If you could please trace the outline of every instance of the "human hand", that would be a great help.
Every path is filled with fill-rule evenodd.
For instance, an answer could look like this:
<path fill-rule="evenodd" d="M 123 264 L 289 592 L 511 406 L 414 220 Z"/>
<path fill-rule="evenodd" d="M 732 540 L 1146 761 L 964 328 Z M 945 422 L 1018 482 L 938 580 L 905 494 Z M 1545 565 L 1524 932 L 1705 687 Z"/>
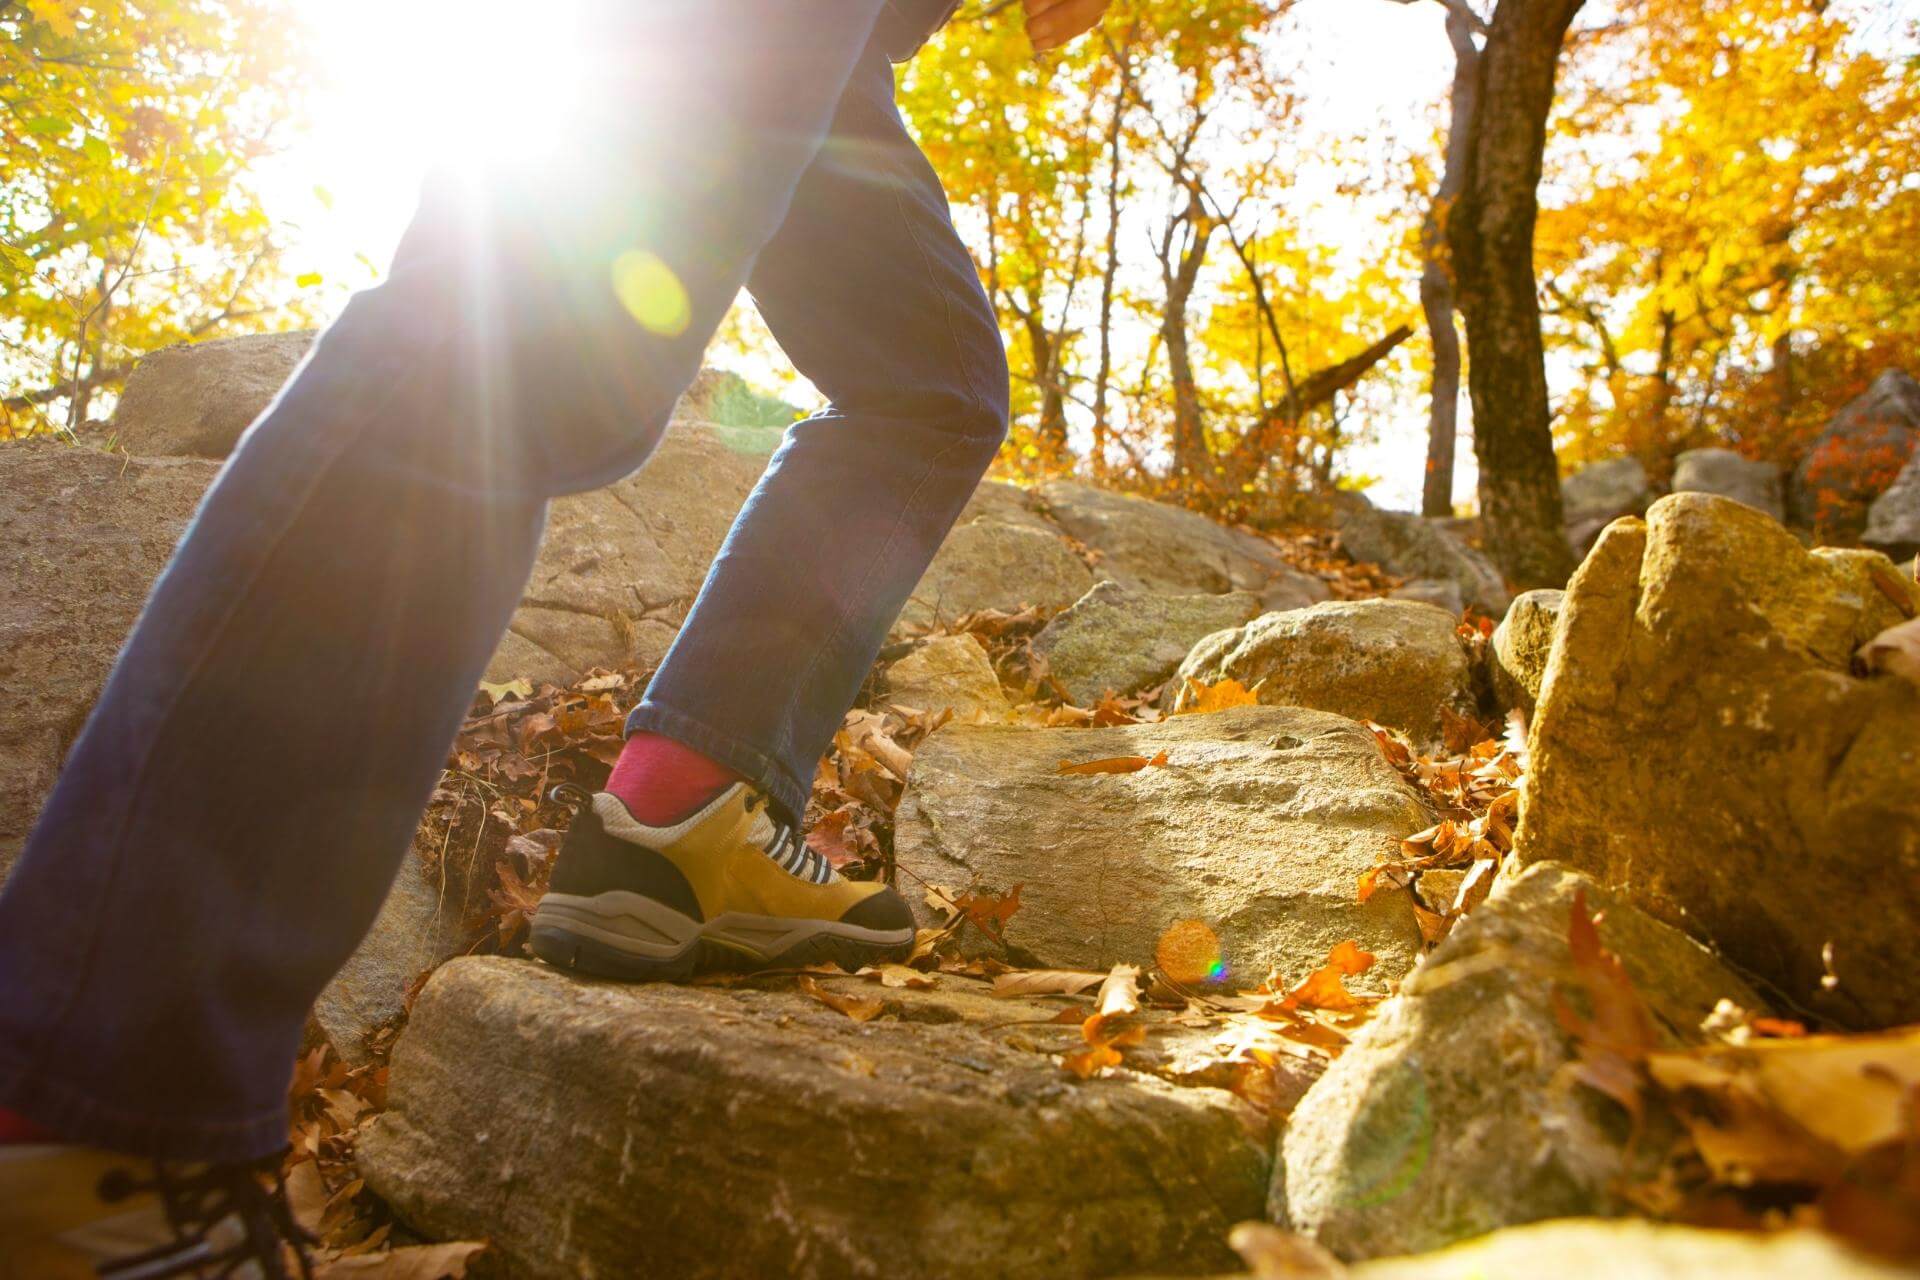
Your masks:
<path fill-rule="evenodd" d="M 1023 0 L 1028 34 L 1036 52 L 1046 52 L 1060 48 L 1095 27 L 1109 6 L 1110 0 Z"/>

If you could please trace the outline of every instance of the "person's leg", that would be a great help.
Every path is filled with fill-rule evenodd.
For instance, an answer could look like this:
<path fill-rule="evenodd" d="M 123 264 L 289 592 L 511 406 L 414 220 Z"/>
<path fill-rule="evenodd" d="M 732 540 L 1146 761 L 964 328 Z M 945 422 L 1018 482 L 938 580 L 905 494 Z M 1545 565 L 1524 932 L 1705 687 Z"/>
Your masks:
<path fill-rule="evenodd" d="M 974 264 L 952 224 L 941 184 L 894 108 L 892 69 L 877 49 L 868 51 L 850 82 L 822 151 L 800 184 L 786 219 L 757 261 L 748 286 L 784 351 L 831 401 L 830 408 L 792 427 L 737 519 L 683 627 L 628 723 L 629 731 L 651 731 L 691 745 L 769 792 L 791 821 L 801 818 L 813 773 L 893 622 L 1005 437 L 1009 381 L 1001 337 Z"/>
<path fill-rule="evenodd" d="M 881 0 L 618 0 L 592 43 L 600 64 L 577 72 L 600 87 L 588 120 L 555 131 L 554 152 L 468 189 L 449 179 L 430 193 L 385 285 L 355 299 L 236 452 L 154 592 L 0 900 L 0 1103 L 76 1142 L 210 1161 L 258 1156 L 285 1143 L 285 1083 L 309 1003 L 372 922 L 471 694 L 529 571 L 547 495 L 606 481 L 639 464 L 759 249 L 780 224 L 873 25 Z"/>

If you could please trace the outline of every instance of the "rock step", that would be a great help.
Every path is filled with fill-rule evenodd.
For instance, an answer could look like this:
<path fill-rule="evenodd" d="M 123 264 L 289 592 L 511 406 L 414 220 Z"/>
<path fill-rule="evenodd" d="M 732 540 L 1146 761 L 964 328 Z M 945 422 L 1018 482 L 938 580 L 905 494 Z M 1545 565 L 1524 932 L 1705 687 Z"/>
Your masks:
<path fill-rule="evenodd" d="M 405 1221 L 431 1237 L 491 1239 L 490 1274 L 517 1277 L 981 1277 L 1085 1277 L 1230 1269 L 1225 1236 L 1235 1222 L 1260 1216 L 1271 1161 L 1265 1125 L 1231 1093 L 1124 1072 L 1082 1083 L 1065 1075 L 1049 1054 L 1080 1045 L 1076 1026 L 1047 1023 L 1058 1004 L 991 998 L 983 983 L 943 975 L 936 990 L 892 990 L 857 978 L 818 979 L 828 992 L 887 1003 L 879 1018 L 861 1023 L 795 990 L 586 983 L 533 962 L 471 957 L 446 964 L 422 992 L 393 1058 L 388 1110 L 360 1143 L 362 1171 Z"/>

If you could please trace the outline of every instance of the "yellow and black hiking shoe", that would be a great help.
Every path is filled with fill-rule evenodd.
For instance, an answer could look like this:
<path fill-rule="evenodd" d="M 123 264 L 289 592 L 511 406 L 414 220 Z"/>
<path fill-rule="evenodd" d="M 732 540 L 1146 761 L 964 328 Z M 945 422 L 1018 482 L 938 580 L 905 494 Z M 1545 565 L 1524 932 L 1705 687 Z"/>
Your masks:
<path fill-rule="evenodd" d="M 882 883 L 847 881 L 806 845 L 796 829 L 773 818 L 762 795 L 737 783 L 687 819 L 671 827 L 651 827 L 637 821 L 617 797 L 601 792 L 579 811 L 557 858 L 550 886 L 532 920 L 531 945 L 536 955 L 555 966 L 626 980 L 676 980 L 706 969 L 762 969 L 830 962 L 850 971 L 871 963 L 905 959 L 911 952 L 915 924 L 901 895 Z"/>
<path fill-rule="evenodd" d="M 282 1280 L 313 1275 L 305 1249 L 312 1239 L 293 1221 L 278 1174 L 279 1158 L 240 1164 L 199 1164 L 151 1160 L 70 1144 L 0 1144 L 0 1280 L 65 1280 L 70 1277 L 111 1277 L 120 1280 Z"/>

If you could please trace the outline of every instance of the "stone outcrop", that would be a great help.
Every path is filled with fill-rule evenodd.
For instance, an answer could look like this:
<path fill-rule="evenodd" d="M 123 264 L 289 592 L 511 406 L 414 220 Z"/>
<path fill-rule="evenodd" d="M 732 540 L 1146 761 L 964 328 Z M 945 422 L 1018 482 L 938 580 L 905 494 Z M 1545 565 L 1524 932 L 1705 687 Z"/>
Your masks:
<path fill-rule="evenodd" d="M 1456 633 L 1456 619 L 1435 606 L 1407 600 L 1328 601 L 1292 612 L 1266 614 L 1234 630 L 1213 634 L 1195 646 L 1179 670 L 1178 679 L 1212 683 L 1231 678 L 1257 691 L 1262 703 L 1308 707 L 1400 728 L 1422 742 L 1440 736 L 1443 707 L 1467 714 L 1475 705 L 1471 663 Z"/>
<path fill-rule="evenodd" d="M 1094 1277 L 1228 1268 L 1225 1234 L 1236 1221 L 1258 1216 L 1270 1162 L 1262 1128 L 1231 1094 L 1125 1073 L 1081 1083 L 1065 1078 L 1051 1055 L 1079 1045 L 1077 1026 L 1042 1026 L 1057 1005 L 986 997 L 984 984 L 945 977 L 934 991 L 894 990 L 854 979 L 818 978 L 828 995 L 885 1002 L 879 1017 L 861 1023 L 797 991 L 584 983 L 532 962 L 471 958 L 442 967 L 420 997 L 393 1059 L 388 1110 L 360 1142 L 360 1161 L 369 1183 L 407 1223 L 434 1238 L 489 1238 L 496 1273 L 559 1280 L 582 1276 L 764 1277 Z"/>
<path fill-rule="evenodd" d="M 1510 597 L 1502 576 L 1489 557 L 1466 542 L 1443 521 L 1426 519 L 1414 514 L 1377 510 L 1362 500 L 1347 499 L 1336 506 L 1335 518 L 1342 545 L 1354 559 L 1376 563 L 1392 574 L 1416 580 L 1432 580 L 1456 584 L 1464 603 L 1497 617 L 1506 609 Z"/>
<path fill-rule="evenodd" d="M 1795 523 L 1811 528 L 1825 541 L 1849 541 L 1862 530 L 1869 505 L 1896 479 L 1920 440 L 1920 384 L 1902 370 L 1890 369 L 1882 373 L 1865 392 L 1840 410 L 1815 438 L 1791 477 L 1788 494 L 1790 515 Z"/>
<path fill-rule="evenodd" d="M 1004 715 L 1010 708 L 987 654 L 977 639 L 967 634 L 934 637 L 888 667 L 885 680 L 887 700 L 902 706 L 934 713 L 949 709 L 957 719 L 967 720 Z"/>
<path fill-rule="evenodd" d="M 1569 869 L 1543 863 L 1500 885 L 1403 983 L 1306 1094 L 1288 1122 L 1275 1172 L 1273 1217 L 1345 1257 L 1368 1257 L 1436 1249 L 1503 1226 L 1562 1216 L 1619 1212 L 1620 1187 L 1648 1176 L 1674 1132 L 1667 1118 L 1652 1113 L 1637 1142 L 1629 1142 L 1632 1124 L 1618 1103 L 1563 1076 L 1578 1051 L 1557 1013 L 1556 997 L 1586 1013 L 1566 940 L 1577 891 L 1583 891 L 1589 912 L 1601 912 L 1601 943 L 1620 957 L 1667 1043 L 1681 1044 L 1723 997 L 1755 1009 L 1758 997 L 1700 945 Z"/>
<path fill-rule="evenodd" d="M 1747 458 L 1731 449 L 1712 447 L 1684 451 L 1676 457 L 1671 488 L 1673 492 L 1699 492 L 1718 495 L 1742 502 L 1779 520 L 1785 519 L 1784 477 L 1779 467 L 1767 462 Z"/>
<path fill-rule="evenodd" d="M 1556 860 L 1588 871 L 1655 915 L 1705 938 L 1795 1001 L 1847 1023 L 1877 1025 L 1920 1018 L 1920 974 L 1910 962 L 1920 905 L 1920 688 L 1894 678 L 1860 679 L 1848 673 L 1854 649 L 1920 605 L 1920 587 L 1902 583 L 1885 557 L 1869 551 L 1806 551 L 1784 527 L 1744 505 L 1702 494 L 1677 494 L 1655 503 L 1646 521 L 1623 521 L 1608 530 L 1571 583 L 1531 734 L 1533 755 L 1515 848 L 1521 861 Z M 1823 949 L 1831 942 L 1833 982 L 1824 982 Z"/>
<path fill-rule="evenodd" d="M 1260 598 L 1246 591 L 1212 595 L 1170 595 L 1126 588 L 1112 581 L 1103 581 L 1046 626 L 1033 641 L 1032 651 L 1047 661 L 1049 673 L 1075 705 L 1090 706 L 1105 692 L 1127 695 L 1164 681 L 1181 664 L 1194 644 L 1208 635 L 1243 624 L 1260 611 Z"/>
<path fill-rule="evenodd" d="M 1243 530 L 1229 528 L 1181 508 L 1071 482 L 1057 481 L 1040 486 L 1037 496 L 1043 510 L 1060 529 L 1098 552 L 1098 574 L 1130 588 L 1174 593 L 1248 591 L 1268 594 L 1294 608 L 1328 598 L 1330 592 L 1323 582 L 1292 568 L 1271 543 Z"/>
<path fill-rule="evenodd" d="M 420 861 L 410 855 L 402 864 L 380 912 L 365 939 L 316 1000 L 311 1021 L 330 1046 L 350 1065 L 360 1066 L 371 1059 L 365 1039 L 370 1032 L 403 1012 L 406 992 L 421 974 L 460 952 L 466 941 L 460 900 L 446 901 L 449 888 L 426 879 Z"/>
<path fill-rule="evenodd" d="M 1920 550 L 1920 448 L 1917 448 L 1892 485 L 1872 503 L 1861 539 L 1865 545 L 1882 551 L 1896 559 L 1911 557 Z"/>
<path fill-rule="evenodd" d="M 216 463 L 194 459 L 129 460 L 47 441 L 0 442 L 0 685 L 10 692 L 0 703 L 0 874 L 11 864 L 156 577 L 218 468 Z"/>
<path fill-rule="evenodd" d="M 115 448 L 137 456 L 226 457 L 244 430 L 285 383 L 314 341 L 315 330 L 253 335 L 169 346 L 146 355 L 128 377 L 110 424 Z"/>
<path fill-rule="evenodd" d="M 1635 458 L 1617 458 L 1585 466 L 1562 482 L 1564 516 L 1569 538 L 1577 553 L 1584 554 L 1603 529 L 1616 518 L 1643 514 L 1654 496 L 1645 467 Z"/>
<path fill-rule="evenodd" d="M 1492 691 L 1497 708 L 1502 711 L 1518 708 L 1531 715 L 1539 697 L 1556 629 L 1563 609 L 1564 591 L 1540 588 L 1518 596 L 1492 636 L 1488 652 Z"/>
<path fill-rule="evenodd" d="M 911 883 L 1003 893 L 1021 885 L 1021 907 L 1006 924 L 1004 943 L 1014 956 L 1045 965 L 1085 968 L 1149 960 L 1159 935 L 1178 919 L 1203 919 L 1220 934 L 1228 981 L 1256 981 L 1274 967 L 1297 979 L 1319 964 L 1333 945 L 1350 937 L 1381 957 L 1378 974 L 1402 973 L 1420 947 L 1409 898 L 1399 889 L 1358 904 L 1354 886 L 1386 844 L 1430 824 L 1429 811 L 1383 758 L 1367 729 L 1338 716 L 1292 707 L 1245 707 L 1142 725 L 1097 729 L 948 726 L 920 746 L 896 817 L 896 858 Z M 1165 751 L 1167 763 L 1124 773 L 1062 775 L 1060 765 L 1131 756 L 1153 758 Z"/>
<path fill-rule="evenodd" d="M 1016 609 L 1027 605 L 1053 611 L 1067 607 L 1093 586 L 1093 573 L 1057 533 L 1042 525 L 984 515 L 953 528 L 900 615 L 895 634 L 923 630 L 985 608 Z"/>
<path fill-rule="evenodd" d="M 1388 596 L 1393 599 L 1409 600 L 1431 604 L 1457 616 L 1461 615 L 1467 607 L 1464 595 L 1458 583 L 1450 580 L 1425 578 L 1411 580 L 1389 591 Z"/>

